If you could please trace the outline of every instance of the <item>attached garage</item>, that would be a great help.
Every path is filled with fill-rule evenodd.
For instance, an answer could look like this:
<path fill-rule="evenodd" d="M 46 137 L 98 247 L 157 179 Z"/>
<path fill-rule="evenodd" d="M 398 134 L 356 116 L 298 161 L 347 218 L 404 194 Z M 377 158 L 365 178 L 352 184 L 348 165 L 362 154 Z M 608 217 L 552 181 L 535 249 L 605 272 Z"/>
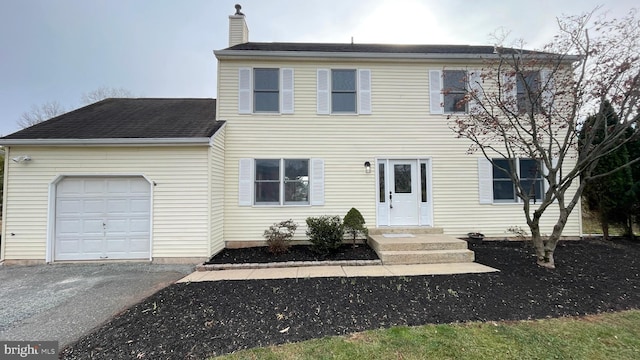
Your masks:
<path fill-rule="evenodd" d="M 31 264 L 73 261 L 150 261 L 158 263 L 200 263 L 224 247 L 223 226 L 224 122 L 215 120 L 216 101 L 212 99 L 106 99 L 0 138 L 6 156 L 3 207 L 2 238 L 0 245 L 0 264 Z"/>
<path fill-rule="evenodd" d="M 55 215 L 54 260 L 96 260 L 119 259 L 150 259 L 151 185 L 144 177 L 137 177 L 64 177 L 55 185 Z"/>

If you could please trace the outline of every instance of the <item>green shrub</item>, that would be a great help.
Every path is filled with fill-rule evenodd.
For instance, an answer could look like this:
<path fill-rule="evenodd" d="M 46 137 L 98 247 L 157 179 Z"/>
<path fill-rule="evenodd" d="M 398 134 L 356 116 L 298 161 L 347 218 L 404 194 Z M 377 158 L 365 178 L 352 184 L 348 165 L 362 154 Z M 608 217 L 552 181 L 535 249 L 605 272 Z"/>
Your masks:
<path fill-rule="evenodd" d="M 307 229 L 306 234 L 312 244 L 312 249 L 317 252 L 325 256 L 337 250 L 342 245 L 344 234 L 344 228 L 339 216 L 326 216 L 314 217 L 310 217 L 306 219 Z"/>
<path fill-rule="evenodd" d="M 290 246 L 290 242 L 294 235 L 298 225 L 291 219 L 279 223 L 275 223 L 266 230 L 263 235 L 266 238 L 269 252 L 274 254 L 278 254 L 287 252 Z"/>
<path fill-rule="evenodd" d="M 365 221 L 363 217 L 359 211 L 355 208 L 351 208 L 345 216 L 343 220 L 344 224 L 344 228 L 345 232 L 351 236 L 353 241 L 353 246 L 355 247 L 356 240 L 358 236 L 364 237 L 368 236 L 368 230 L 365 225 Z"/>

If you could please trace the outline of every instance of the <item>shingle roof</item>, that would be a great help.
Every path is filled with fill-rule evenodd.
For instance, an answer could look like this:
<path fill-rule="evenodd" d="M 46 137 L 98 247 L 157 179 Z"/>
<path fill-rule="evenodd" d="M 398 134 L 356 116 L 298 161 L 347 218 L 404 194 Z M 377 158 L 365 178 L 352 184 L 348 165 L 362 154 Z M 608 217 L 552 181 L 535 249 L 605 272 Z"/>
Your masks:
<path fill-rule="evenodd" d="M 270 43 L 258 42 L 249 42 L 230 47 L 224 50 L 278 51 L 305 52 L 334 52 L 343 53 L 347 52 L 364 53 L 385 53 L 428 54 L 472 54 L 483 55 L 494 54 L 496 49 L 494 46 L 458 45 L 406 45 L 384 44 L 361 44 L 339 43 L 286 43 L 274 42 Z M 517 50 L 506 48 L 502 48 L 499 50 L 509 53 L 515 52 Z M 538 53 L 543 54 L 542 52 L 523 50 L 522 53 Z"/>
<path fill-rule="evenodd" d="M 141 98 L 136 99 L 128 98 L 109 98 L 61 115 L 4 137 L 0 140 L 31 139 L 115 139 L 186 138 L 207 138 L 211 136 L 221 127 L 224 122 L 215 120 L 216 99 L 177 99 Z"/>

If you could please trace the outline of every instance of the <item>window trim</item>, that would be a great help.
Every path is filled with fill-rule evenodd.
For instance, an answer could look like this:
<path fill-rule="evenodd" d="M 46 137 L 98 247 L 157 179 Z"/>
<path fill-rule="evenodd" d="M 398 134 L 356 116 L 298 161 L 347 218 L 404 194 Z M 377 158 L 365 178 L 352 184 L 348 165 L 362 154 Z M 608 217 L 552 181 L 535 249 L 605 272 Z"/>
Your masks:
<path fill-rule="evenodd" d="M 442 69 L 442 90 L 441 88 L 442 95 L 442 106 L 444 114 L 469 114 L 469 104 L 467 101 L 464 105 L 464 109 L 461 111 L 448 111 L 445 106 L 447 95 L 454 94 L 462 94 L 465 98 L 470 91 L 468 81 L 469 71 L 465 69 Z M 465 89 L 452 91 L 445 87 L 446 83 L 445 79 L 447 72 L 463 72 L 463 77 L 464 85 Z"/>
<path fill-rule="evenodd" d="M 507 159 L 503 158 L 495 158 L 489 163 L 491 167 L 491 178 L 492 200 L 492 204 L 522 204 L 523 200 L 517 196 L 515 185 L 510 177 L 507 179 L 500 179 L 497 181 L 504 181 L 508 180 L 511 184 L 513 188 L 513 193 L 514 199 L 495 199 L 494 184 L 496 180 L 493 175 L 494 165 L 493 161 L 498 160 L 507 160 L 512 162 L 516 165 L 516 169 L 518 173 L 518 178 L 520 181 L 525 180 L 541 181 L 542 183 L 540 198 L 531 198 L 530 201 L 534 203 L 543 200 L 544 192 L 547 188 L 546 182 L 544 176 L 544 165 L 540 159 L 524 158 L 511 158 Z M 540 172 L 538 178 L 523 177 L 521 173 L 521 160 L 533 160 L 537 161 L 540 167 Z"/>
<path fill-rule="evenodd" d="M 516 103 L 518 114 L 526 114 L 530 112 L 529 106 L 521 107 L 520 100 L 522 95 L 526 101 L 525 100 L 524 105 L 534 105 L 534 114 L 540 114 L 542 107 L 542 96 L 540 92 L 542 83 L 542 72 L 539 70 L 529 70 L 531 71 L 526 71 L 516 74 L 515 85 L 514 87 Z M 530 93 L 527 88 L 526 83 L 527 78 L 532 75 L 536 76 L 533 80 L 533 95 L 538 96 L 537 103 L 531 104 L 529 100 Z M 519 91 L 519 84 L 522 84 L 522 92 Z"/>
<path fill-rule="evenodd" d="M 297 157 L 295 158 L 253 158 L 252 187 L 253 191 L 252 198 L 252 206 L 261 207 L 285 207 L 308 206 L 312 206 L 312 164 L 313 158 L 307 158 Z M 257 202 L 255 194 L 255 187 L 258 182 L 276 182 L 274 181 L 260 181 L 256 179 L 257 169 L 257 162 L 261 160 L 278 160 L 278 202 Z M 285 161 L 302 160 L 307 161 L 307 174 L 308 179 L 307 186 L 307 201 L 286 201 L 285 197 L 285 193 L 287 181 L 285 177 Z M 289 183 L 297 182 L 299 181 L 289 181 Z"/>
<path fill-rule="evenodd" d="M 295 95 L 294 90 L 295 76 L 293 68 L 275 67 L 240 67 L 238 70 L 238 114 L 245 115 L 251 115 L 255 114 L 264 116 L 273 115 L 293 114 L 295 105 Z M 255 75 L 254 73 L 256 69 L 269 69 L 278 70 L 278 111 L 255 111 Z"/>
<path fill-rule="evenodd" d="M 337 67 L 335 68 L 320 68 L 316 69 L 316 113 L 319 115 L 345 116 L 364 115 L 370 115 L 372 112 L 372 77 L 370 69 L 360 68 L 345 68 Z M 333 103 L 332 98 L 334 93 L 332 83 L 333 70 L 344 70 L 355 71 L 355 111 L 333 111 Z M 348 93 L 341 91 L 339 93 Z"/>
<path fill-rule="evenodd" d="M 281 76 L 282 76 L 280 68 L 270 68 L 256 67 L 252 69 L 252 102 L 252 112 L 255 114 L 277 114 L 281 113 L 281 103 L 282 91 Z M 274 71 L 277 73 L 276 77 L 277 83 L 276 90 L 261 90 L 256 89 L 256 71 Z M 257 110 L 256 107 L 257 104 L 256 97 L 257 94 L 265 94 L 267 93 L 271 94 L 276 93 L 277 95 L 277 110 Z"/>

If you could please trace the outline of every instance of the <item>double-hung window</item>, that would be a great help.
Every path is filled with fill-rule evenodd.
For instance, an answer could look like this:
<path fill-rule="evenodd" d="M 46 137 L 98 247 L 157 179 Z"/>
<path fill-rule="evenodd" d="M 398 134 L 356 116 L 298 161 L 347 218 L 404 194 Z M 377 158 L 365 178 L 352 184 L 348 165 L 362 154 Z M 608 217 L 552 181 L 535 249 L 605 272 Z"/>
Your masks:
<path fill-rule="evenodd" d="M 254 196 L 256 205 L 304 205 L 309 204 L 309 159 L 255 159 L 255 165 Z"/>
<path fill-rule="evenodd" d="M 367 69 L 317 69 L 317 114 L 371 114 L 372 110 L 371 89 L 371 70 Z"/>
<path fill-rule="evenodd" d="M 467 106 L 465 98 L 467 92 L 466 79 L 467 75 L 465 70 L 443 70 L 443 95 L 444 113 L 463 113 L 467 111 Z"/>
<path fill-rule="evenodd" d="M 492 173 L 493 185 L 493 198 L 494 202 L 519 202 L 519 198 L 516 195 L 516 191 L 515 186 L 509 174 L 513 169 L 518 175 L 520 184 L 524 192 L 528 194 L 529 198 L 536 201 L 541 201 L 544 191 L 544 181 L 541 164 L 540 160 L 521 158 L 523 159 L 504 159 L 493 159 L 493 169 Z"/>
<path fill-rule="evenodd" d="M 261 114 L 265 113 L 294 114 L 294 69 L 290 68 L 239 68 L 238 77 L 238 114 Z"/>
<path fill-rule="evenodd" d="M 280 73 L 279 69 L 256 68 L 254 71 L 254 81 L 253 96 L 254 112 L 279 112 L 280 96 L 280 86 L 279 81 Z"/>
<path fill-rule="evenodd" d="M 356 107 L 357 103 L 356 96 L 356 70 L 335 69 L 331 71 L 331 113 L 356 113 Z"/>
<path fill-rule="evenodd" d="M 540 91 L 540 71 L 531 71 L 529 72 L 519 73 L 516 77 L 516 88 L 518 112 L 521 114 L 533 112 L 536 113 L 540 113 L 540 104 L 541 100 Z"/>

